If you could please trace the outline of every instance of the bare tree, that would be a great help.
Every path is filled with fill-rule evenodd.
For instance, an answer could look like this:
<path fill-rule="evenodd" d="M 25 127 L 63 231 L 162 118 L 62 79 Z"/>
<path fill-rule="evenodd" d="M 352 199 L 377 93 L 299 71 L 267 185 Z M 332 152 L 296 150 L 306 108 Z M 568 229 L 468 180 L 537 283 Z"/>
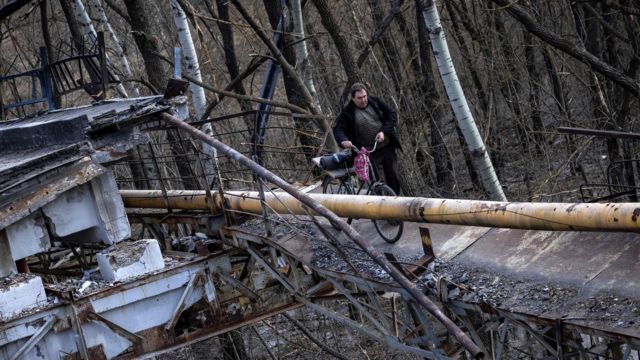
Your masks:
<path fill-rule="evenodd" d="M 435 3 L 431 1 L 427 1 L 423 9 L 426 27 L 429 31 L 433 50 L 444 85 L 452 108 L 466 141 L 473 160 L 474 166 L 479 175 L 487 195 L 494 200 L 507 201 L 493 167 L 488 154 L 474 121 L 458 79 L 449 54 L 448 48 Z"/>

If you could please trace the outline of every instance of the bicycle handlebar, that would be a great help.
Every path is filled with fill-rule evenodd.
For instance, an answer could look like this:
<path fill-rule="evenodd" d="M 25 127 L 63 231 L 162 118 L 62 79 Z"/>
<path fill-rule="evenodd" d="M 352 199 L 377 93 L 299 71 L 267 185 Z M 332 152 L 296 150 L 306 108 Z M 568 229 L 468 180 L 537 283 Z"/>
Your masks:
<path fill-rule="evenodd" d="M 352 148 L 355 152 L 357 154 L 360 152 L 358 148 L 354 145 L 352 143 Z M 378 141 L 374 142 L 374 144 L 373 149 L 368 153 L 373 153 L 376 149 Z"/>

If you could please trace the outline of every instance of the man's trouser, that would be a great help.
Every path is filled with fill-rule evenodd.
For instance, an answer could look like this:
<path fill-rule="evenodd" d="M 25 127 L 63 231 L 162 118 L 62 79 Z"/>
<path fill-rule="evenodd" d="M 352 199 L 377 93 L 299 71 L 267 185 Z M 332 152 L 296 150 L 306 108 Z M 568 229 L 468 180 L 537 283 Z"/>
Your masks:
<path fill-rule="evenodd" d="M 400 188 L 400 184 L 397 169 L 397 160 L 396 149 L 391 146 L 387 146 L 381 149 L 378 149 L 371 154 L 370 158 L 375 165 L 378 177 L 386 184 L 393 189 L 396 194 L 399 195 Z"/>

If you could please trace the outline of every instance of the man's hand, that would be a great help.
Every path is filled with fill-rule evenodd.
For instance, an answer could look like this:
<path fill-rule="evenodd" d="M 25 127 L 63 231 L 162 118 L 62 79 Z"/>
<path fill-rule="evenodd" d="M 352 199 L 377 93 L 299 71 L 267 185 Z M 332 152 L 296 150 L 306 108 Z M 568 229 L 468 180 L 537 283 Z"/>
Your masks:
<path fill-rule="evenodd" d="M 380 132 L 376 135 L 375 140 L 376 142 L 380 143 L 384 142 L 384 138 L 385 138 L 384 134 L 382 131 Z"/>
<path fill-rule="evenodd" d="M 353 145 L 351 141 L 346 140 L 346 141 L 341 142 L 341 146 L 344 148 L 349 149 L 351 149 Z"/>

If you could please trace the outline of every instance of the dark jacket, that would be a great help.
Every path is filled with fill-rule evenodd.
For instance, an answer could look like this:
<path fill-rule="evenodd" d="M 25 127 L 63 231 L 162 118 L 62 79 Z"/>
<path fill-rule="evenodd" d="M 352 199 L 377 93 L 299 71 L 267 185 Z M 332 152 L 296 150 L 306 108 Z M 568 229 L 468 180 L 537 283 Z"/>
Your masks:
<path fill-rule="evenodd" d="M 336 119 L 335 125 L 333 129 L 333 134 L 338 144 L 349 139 L 355 146 L 359 148 L 363 146 L 369 146 L 372 144 L 361 144 L 357 143 L 357 130 L 355 126 L 355 115 L 356 107 L 352 100 L 348 102 Z M 396 129 L 397 119 L 397 114 L 395 110 L 376 97 L 372 96 L 368 96 L 368 105 L 372 107 L 380 117 L 383 123 L 381 129 L 385 136 L 390 138 L 390 145 L 396 148 L 401 148 Z"/>

